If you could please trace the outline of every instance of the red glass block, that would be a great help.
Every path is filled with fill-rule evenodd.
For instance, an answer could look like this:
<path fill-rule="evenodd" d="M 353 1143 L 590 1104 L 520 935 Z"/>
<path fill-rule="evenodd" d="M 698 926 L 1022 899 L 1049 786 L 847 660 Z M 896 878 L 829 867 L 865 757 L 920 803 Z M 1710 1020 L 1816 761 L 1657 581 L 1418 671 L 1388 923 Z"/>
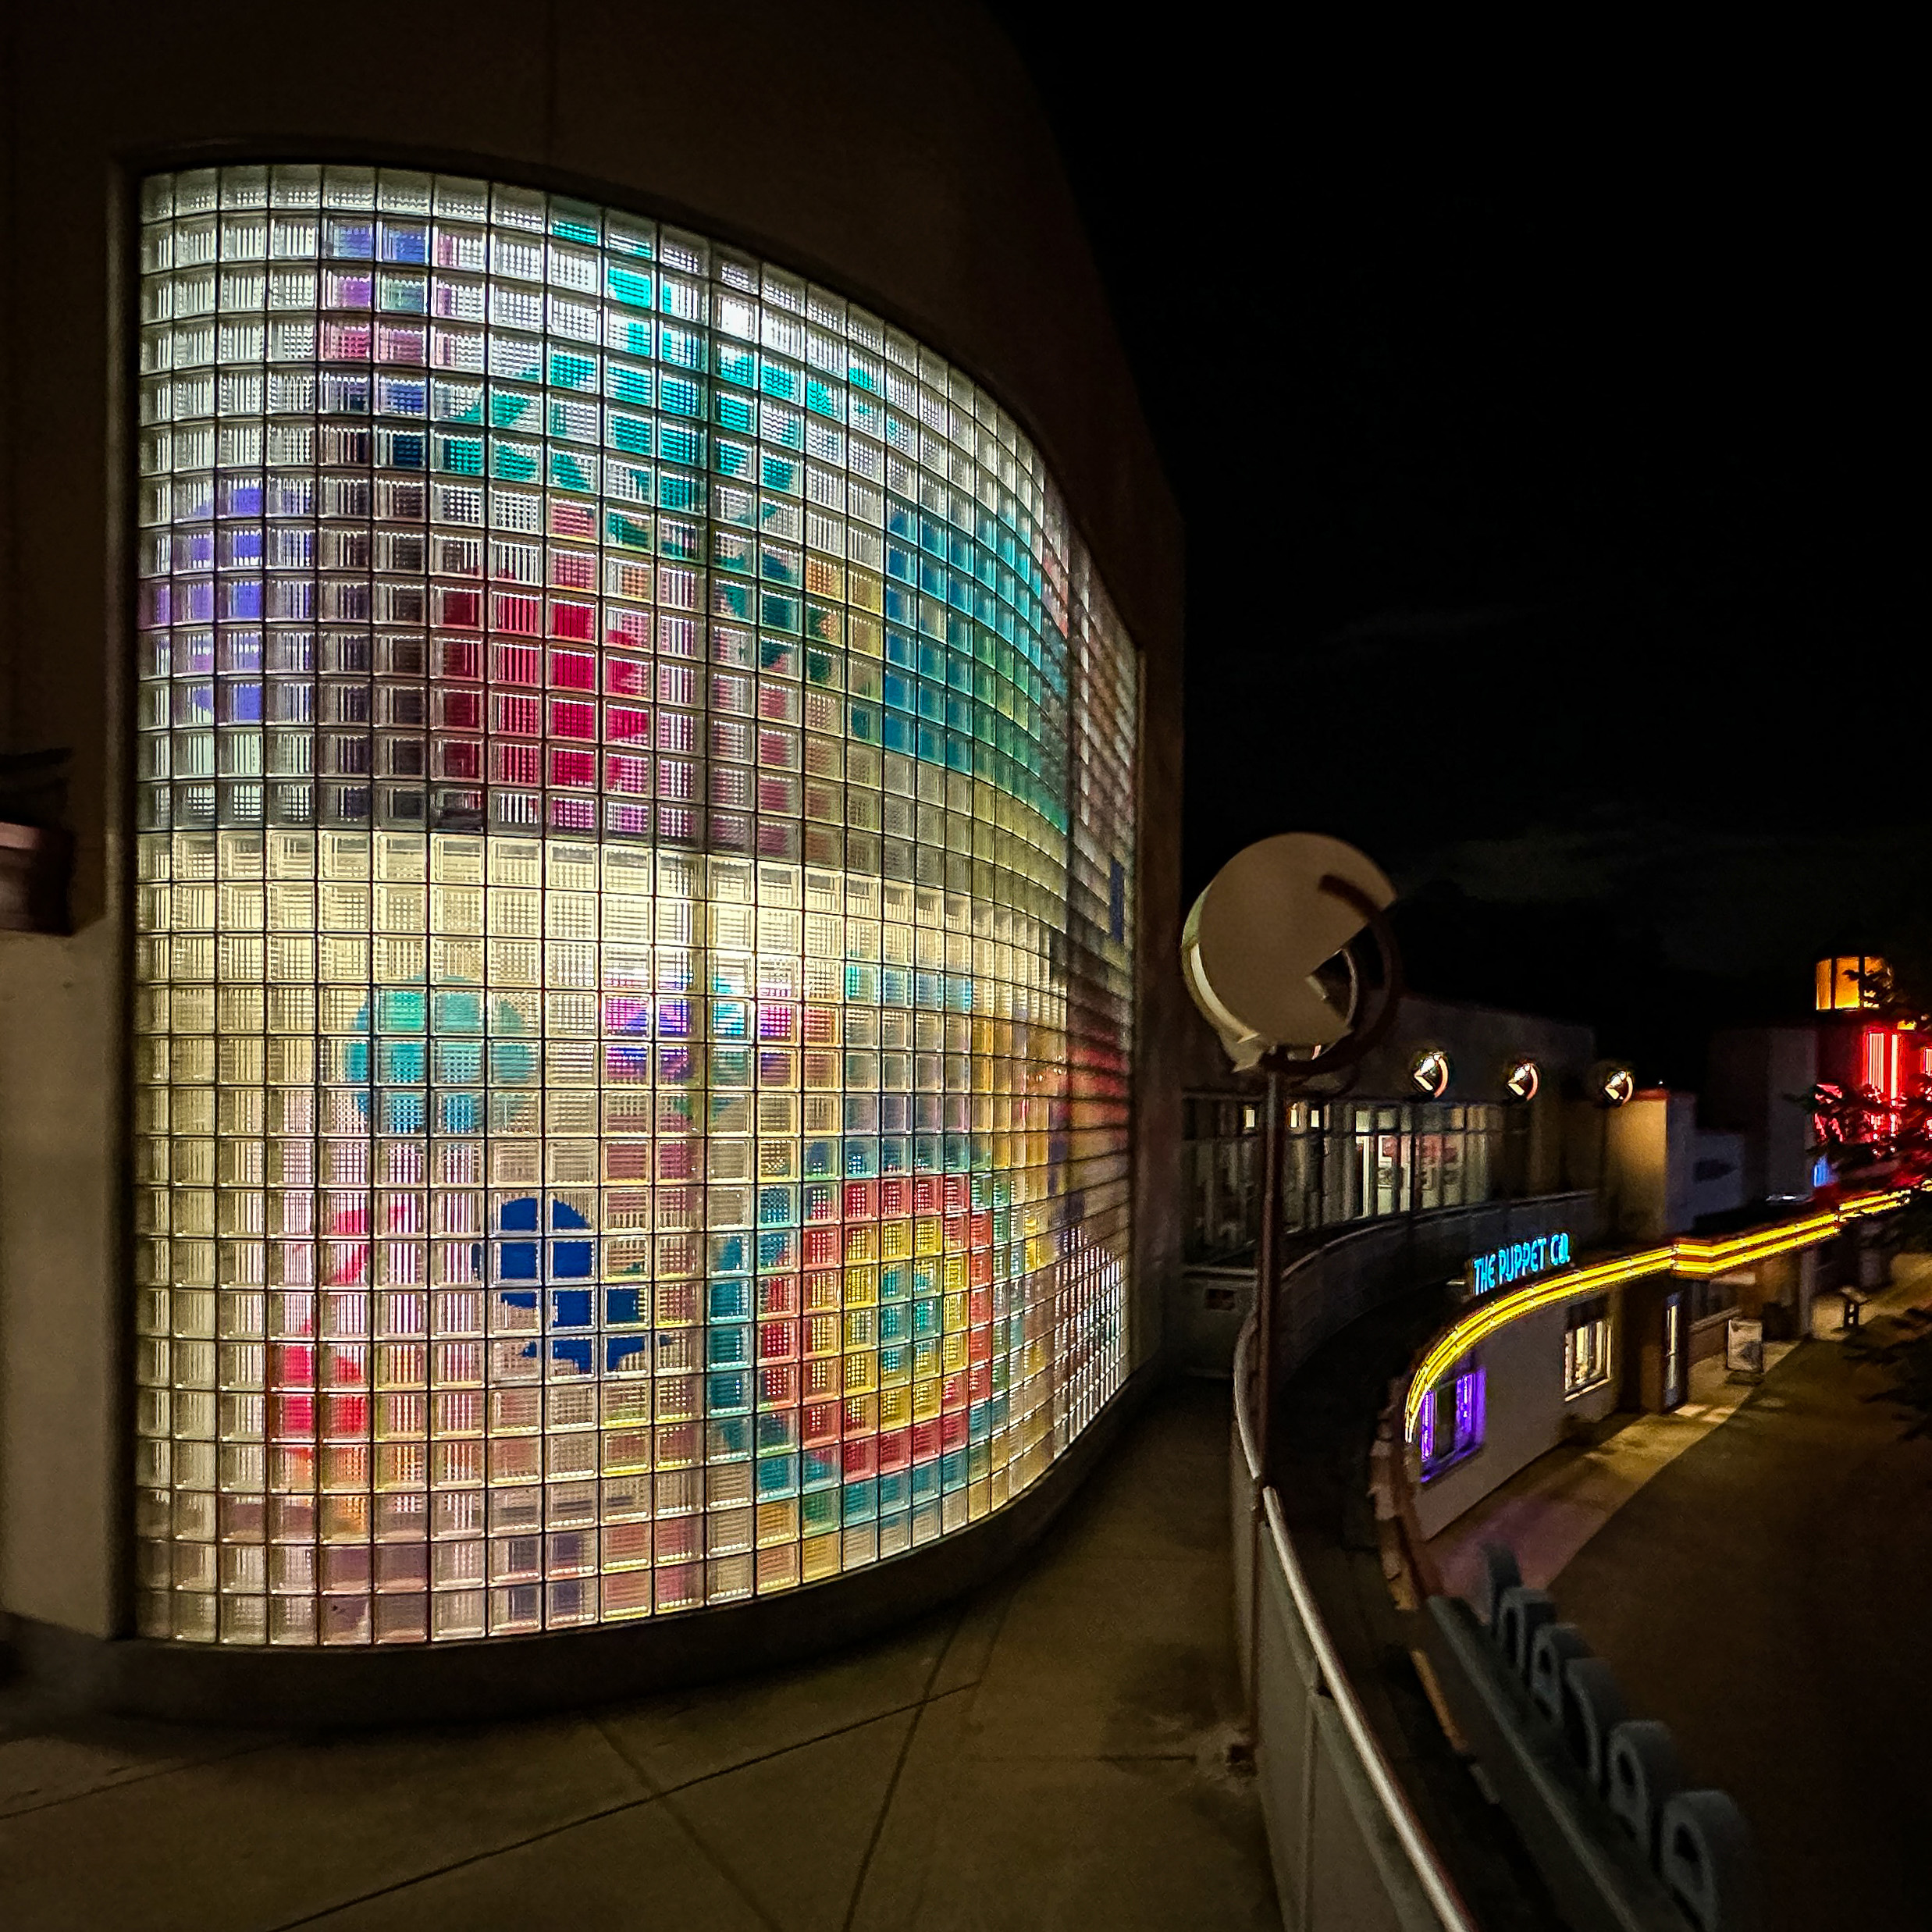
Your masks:
<path fill-rule="evenodd" d="M 550 635 L 554 637 L 591 642 L 596 637 L 596 606 L 555 599 L 550 602 Z"/>

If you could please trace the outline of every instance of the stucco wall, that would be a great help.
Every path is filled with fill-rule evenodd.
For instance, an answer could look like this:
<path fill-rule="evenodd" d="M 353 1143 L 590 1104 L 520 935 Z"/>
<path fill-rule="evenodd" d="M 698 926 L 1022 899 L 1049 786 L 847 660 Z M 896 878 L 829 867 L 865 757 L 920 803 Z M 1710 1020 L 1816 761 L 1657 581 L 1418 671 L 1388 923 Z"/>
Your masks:
<path fill-rule="evenodd" d="M 1021 422 L 1047 459 L 1144 658 L 1135 1326 L 1137 1359 L 1158 1348 L 1164 1292 L 1179 1272 L 1177 1036 L 1182 564 L 1180 532 L 1044 120 L 1012 50 L 976 9 L 952 4 L 682 8 L 603 1 L 538 12 L 493 0 L 313 14 L 215 1 L 187 20 L 140 26 L 87 5 L 21 11 L 9 24 L 5 203 L 9 294 L 0 329 L 0 742 L 72 748 L 75 937 L 0 939 L 0 1606 L 99 1635 L 122 1628 L 125 1321 L 122 1047 L 126 949 L 122 713 L 129 656 L 127 215 L 132 180 L 146 169 L 237 158 L 371 158 L 484 172 L 633 206 L 756 249 L 873 307 L 972 373 Z"/>
<path fill-rule="evenodd" d="M 1567 1311 L 1558 1305 L 1539 1311 L 1500 1330 L 1482 1345 L 1482 1356 L 1487 1371 L 1485 1439 L 1481 1448 L 1421 1486 L 1417 1493 L 1417 1517 L 1425 1536 L 1432 1536 L 1562 1439 L 1568 1423 L 1599 1421 L 1615 1407 L 1618 1368 L 1613 1355 L 1610 1378 L 1585 1394 L 1565 1400 L 1562 1370 Z"/>

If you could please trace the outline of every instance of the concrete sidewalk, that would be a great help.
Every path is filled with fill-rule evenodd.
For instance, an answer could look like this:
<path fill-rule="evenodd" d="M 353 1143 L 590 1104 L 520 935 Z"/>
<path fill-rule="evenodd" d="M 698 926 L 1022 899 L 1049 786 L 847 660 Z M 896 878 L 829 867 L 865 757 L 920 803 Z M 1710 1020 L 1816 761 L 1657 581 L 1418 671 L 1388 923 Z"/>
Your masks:
<path fill-rule="evenodd" d="M 1705 1433 L 1640 1487 L 1553 1578 L 1560 1611 L 1614 1667 L 1633 1712 L 1671 1725 L 1691 1779 L 1729 1789 L 1754 1828 L 1774 1931 L 1923 1932 L 1932 1923 L 1932 1781 L 1925 1769 L 1932 1703 L 1932 1440 L 1906 1439 L 1911 1418 L 1886 1397 L 1893 1379 L 1854 1349 L 1813 1343 L 1795 1354 L 1719 1428 Z M 1932 1297 L 1932 1261 L 1905 1258 L 1897 1286 L 1866 1313 L 1864 1336 L 1875 1342 L 1906 1332 L 1891 1310 Z"/>
<path fill-rule="evenodd" d="M 1227 1385 L 1191 1382 L 1158 1396 L 1029 1560 L 984 1593 L 909 1629 L 812 1666 L 553 1719 L 315 1741 L 92 1719 L 8 1730 L 0 1702 L 0 1924 L 9 1932 L 259 1932 L 300 1925 L 359 1932 L 386 1927 L 702 1927 L 707 1932 L 1034 1932 L 1279 1927 L 1253 1781 L 1227 1774 L 1222 1752 L 1240 1711 L 1232 1643 Z"/>

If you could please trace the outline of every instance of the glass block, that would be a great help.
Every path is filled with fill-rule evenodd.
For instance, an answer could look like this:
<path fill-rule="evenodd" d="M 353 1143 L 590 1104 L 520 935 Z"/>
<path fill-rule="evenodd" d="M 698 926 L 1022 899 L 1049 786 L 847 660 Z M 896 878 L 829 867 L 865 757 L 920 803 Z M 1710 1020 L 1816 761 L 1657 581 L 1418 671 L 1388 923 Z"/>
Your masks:
<path fill-rule="evenodd" d="M 1125 1372 L 1139 693 L 1137 659 L 1040 457 L 991 397 L 916 341 L 775 265 L 630 214 L 503 183 L 354 165 L 291 162 L 155 176 L 144 183 L 137 926 L 137 1453 L 141 1628 L 185 1642 L 300 1646 L 463 1642 L 691 1610 L 826 1580 L 959 1531 L 1022 1492 L 1099 1412 Z"/>

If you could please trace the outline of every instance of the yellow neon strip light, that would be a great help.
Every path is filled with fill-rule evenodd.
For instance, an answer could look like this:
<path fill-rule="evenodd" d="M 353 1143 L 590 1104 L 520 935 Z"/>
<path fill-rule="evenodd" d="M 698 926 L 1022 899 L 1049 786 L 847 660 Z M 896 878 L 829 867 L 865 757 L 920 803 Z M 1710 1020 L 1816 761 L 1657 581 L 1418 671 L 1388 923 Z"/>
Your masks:
<path fill-rule="evenodd" d="M 1691 1236 L 1552 1276 L 1473 1308 L 1455 1322 L 1431 1347 L 1413 1379 L 1404 1399 L 1404 1440 L 1415 1439 L 1421 1403 L 1427 1393 L 1457 1359 L 1497 1331 L 1530 1314 L 1630 1281 L 1664 1272 L 1703 1279 L 1816 1244 L 1837 1234 L 1849 1221 L 1894 1210 L 1908 1197 L 1903 1190 L 1884 1190 L 1859 1196 L 1802 1219 L 1719 1240 Z"/>

